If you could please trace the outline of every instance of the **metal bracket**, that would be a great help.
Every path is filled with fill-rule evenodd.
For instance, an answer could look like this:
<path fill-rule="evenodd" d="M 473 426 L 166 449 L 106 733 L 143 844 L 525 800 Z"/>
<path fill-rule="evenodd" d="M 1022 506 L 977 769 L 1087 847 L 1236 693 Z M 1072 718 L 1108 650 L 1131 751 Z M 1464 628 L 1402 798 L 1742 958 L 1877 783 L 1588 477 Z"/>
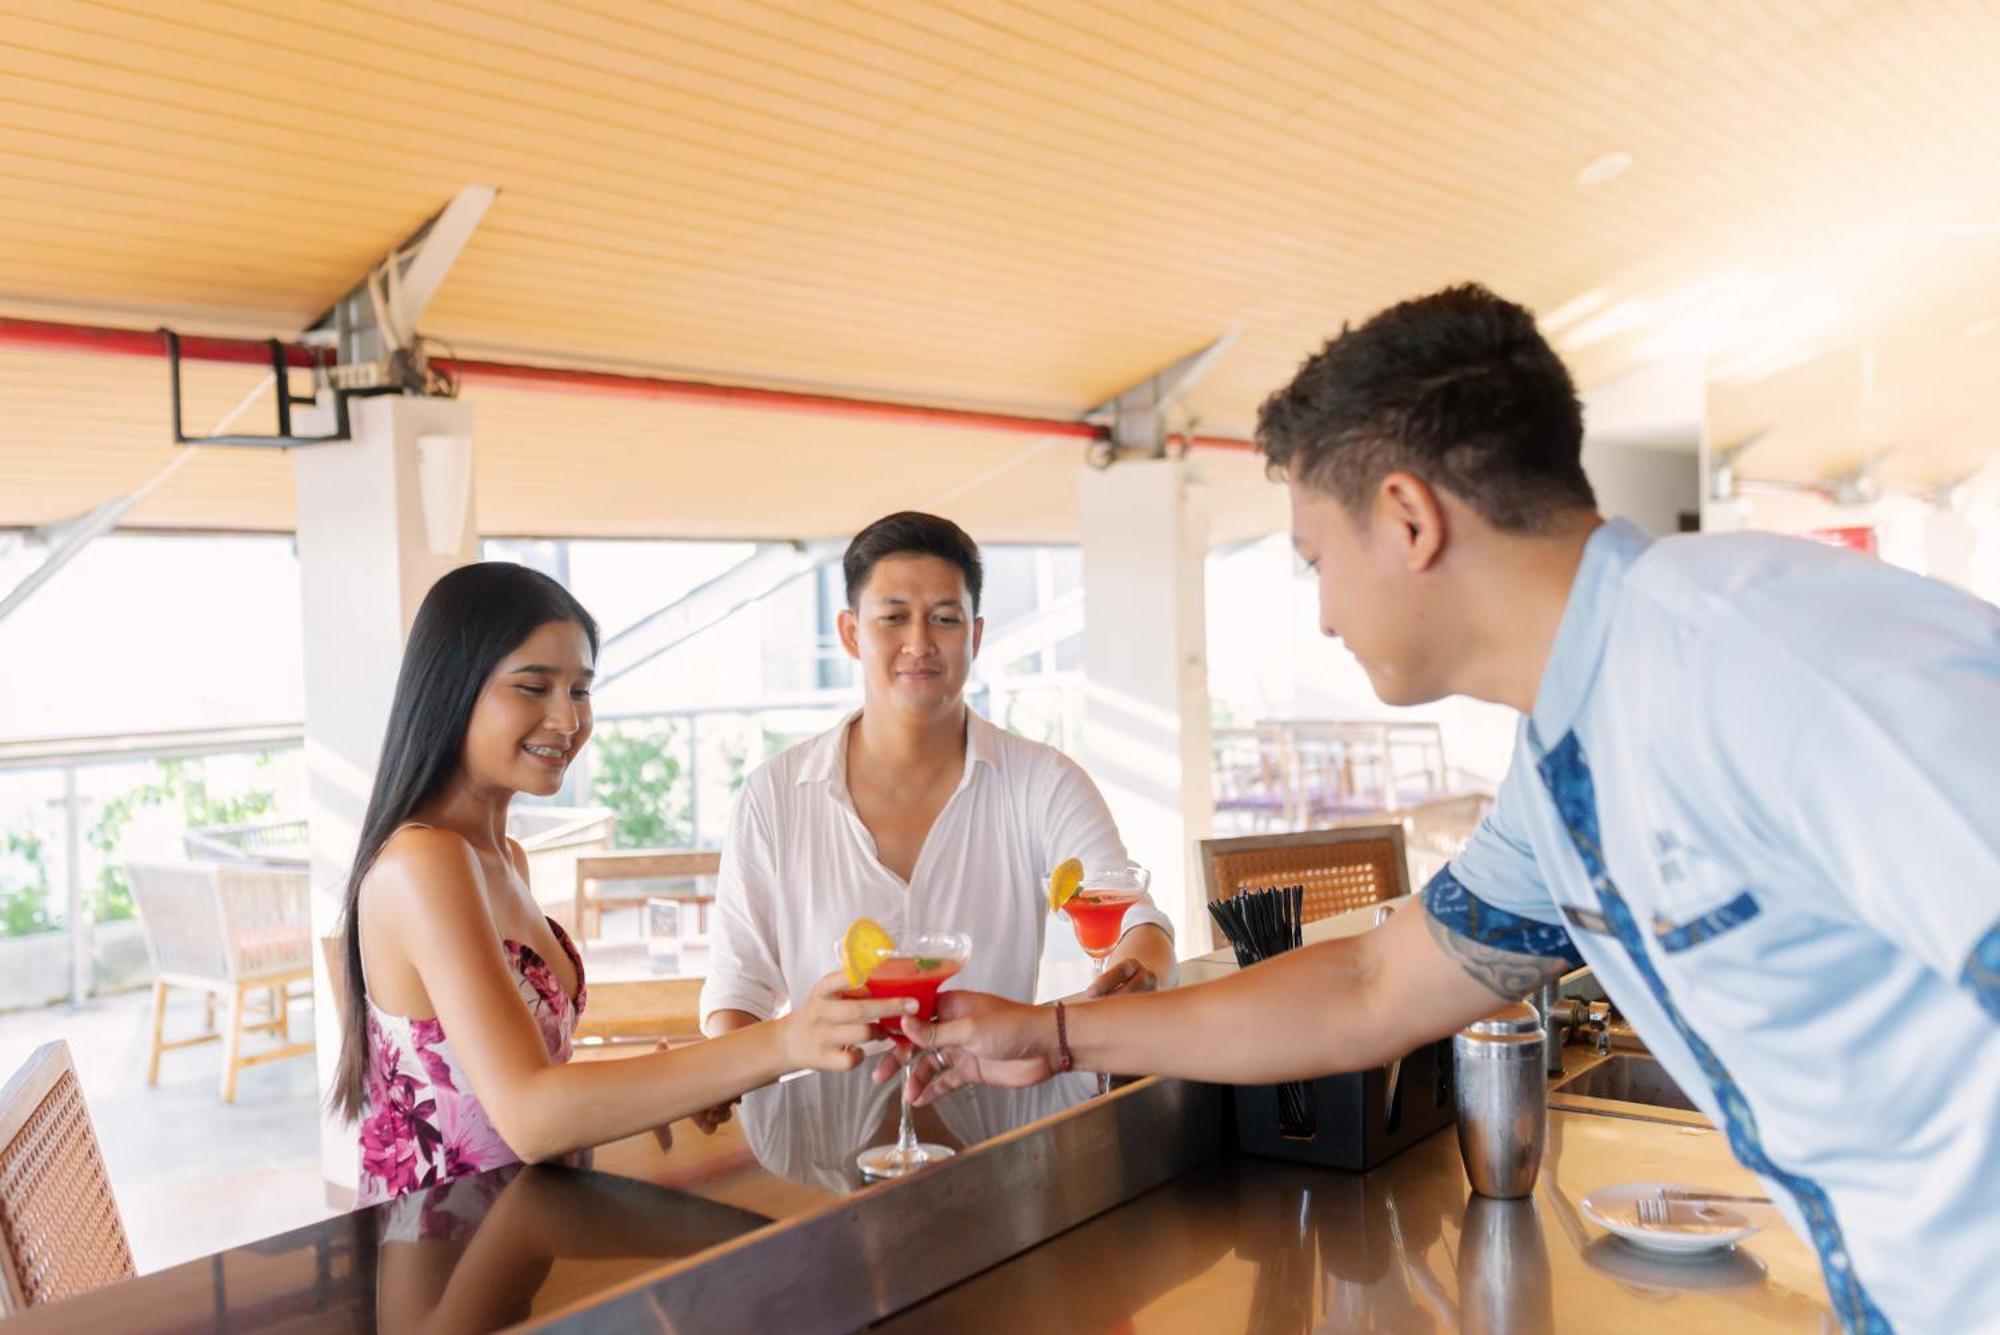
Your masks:
<path fill-rule="evenodd" d="M 1884 463 L 1898 452 L 1900 447 L 1889 447 L 1878 452 L 1854 467 L 1828 478 L 1825 484 L 1831 488 L 1831 499 L 1836 506 L 1850 507 L 1868 504 L 1880 498 L 1883 491 L 1878 472 Z"/>
<path fill-rule="evenodd" d="M 332 347 L 336 363 L 328 374 L 337 389 L 434 394 L 425 343 L 416 326 L 447 274 L 496 197 L 497 189 L 489 185 L 467 185 L 367 272 L 364 277 L 305 327 L 300 339 L 309 346 Z"/>
<path fill-rule="evenodd" d="M 1735 499 L 1740 479 L 1737 470 L 1738 462 L 1744 454 L 1768 435 L 1770 429 L 1762 428 L 1730 445 L 1712 448 L 1709 455 L 1710 475 L 1709 498 L 1714 501 L 1725 502 Z"/>
<path fill-rule="evenodd" d="M 277 435 L 230 434 L 211 436 L 188 436 L 183 427 L 180 339 L 172 329 L 160 328 L 166 344 L 170 375 L 171 420 L 174 442 L 179 445 L 289 448 L 348 441 L 351 437 L 346 391 L 332 389 L 335 424 L 332 434 L 300 437 L 292 432 L 292 409 L 296 406 L 316 405 L 317 398 L 296 396 L 291 392 L 286 347 L 279 339 L 267 340 L 276 405 Z"/>
<path fill-rule="evenodd" d="M 1179 400 L 1241 336 L 1239 325 L 1201 349 L 1182 358 L 1086 412 L 1084 420 L 1109 427 L 1109 437 L 1091 442 L 1090 461 L 1096 467 L 1108 467 L 1121 453 L 1135 453 L 1158 459 L 1167 456 L 1169 437 L 1165 412 Z"/>

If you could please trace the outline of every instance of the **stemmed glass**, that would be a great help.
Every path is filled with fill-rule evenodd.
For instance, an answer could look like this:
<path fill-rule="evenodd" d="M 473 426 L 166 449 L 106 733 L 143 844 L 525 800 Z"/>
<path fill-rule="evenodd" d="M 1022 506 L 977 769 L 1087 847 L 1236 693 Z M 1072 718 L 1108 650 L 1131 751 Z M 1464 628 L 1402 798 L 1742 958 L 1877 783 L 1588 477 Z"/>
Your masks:
<path fill-rule="evenodd" d="M 938 989 L 964 967 L 973 946 L 969 935 L 943 929 L 920 928 L 878 951 L 863 985 L 872 998 L 916 998 L 919 1016 L 928 1021 L 936 1018 Z M 899 1080 L 901 1109 L 897 1142 L 864 1150 L 857 1157 L 858 1168 L 869 1178 L 894 1178 L 952 1156 L 956 1151 L 946 1146 L 917 1141 L 906 1079 Z M 901 1016 L 890 1016 L 877 1023 L 893 1039 L 906 1063 L 915 1057 L 911 1041 L 903 1032 Z"/>
<path fill-rule="evenodd" d="M 1122 934 L 1122 926 L 1127 910 L 1144 896 L 1151 882 L 1148 869 L 1127 860 L 1086 865 L 1079 888 L 1058 911 L 1069 917 L 1077 942 L 1093 963 L 1093 972 L 1100 975 Z M 1109 1090 L 1109 1073 L 1099 1073 L 1099 1093 Z"/>

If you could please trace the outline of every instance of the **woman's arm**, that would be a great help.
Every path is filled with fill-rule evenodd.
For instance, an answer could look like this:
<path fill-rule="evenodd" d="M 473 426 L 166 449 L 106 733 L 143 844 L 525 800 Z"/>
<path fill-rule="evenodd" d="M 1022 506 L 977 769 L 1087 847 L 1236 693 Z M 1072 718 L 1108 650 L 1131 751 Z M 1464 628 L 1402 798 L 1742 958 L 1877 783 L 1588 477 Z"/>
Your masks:
<path fill-rule="evenodd" d="M 401 835 L 369 874 L 367 929 L 393 939 L 416 972 L 483 1109 L 514 1154 L 531 1163 L 641 1132 L 721 1103 L 801 1066 L 850 1070 L 859 1059 L 855 1049 L 875 1035 L 874 1020 L 915 1009 L 895 1000 L 859 1000 L 846 997 L 837 974 L 824 979 L 804 1005 L 782 1019 L 688 1047 L 615 1062 L 557 1065 L 550 1060 L 539 1027 L 521 999 L 480 883 L 477 859 L 465 841 L 446 831 L 410 830 Z"/>

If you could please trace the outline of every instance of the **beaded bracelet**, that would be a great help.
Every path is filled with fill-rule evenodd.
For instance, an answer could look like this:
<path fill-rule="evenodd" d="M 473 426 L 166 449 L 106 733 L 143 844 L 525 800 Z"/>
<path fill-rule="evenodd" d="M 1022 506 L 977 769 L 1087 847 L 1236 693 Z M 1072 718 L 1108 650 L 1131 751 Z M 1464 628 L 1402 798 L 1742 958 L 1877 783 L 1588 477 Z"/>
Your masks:
<path fill-rule="evenodd" d="M 1058 999 L 1054 1004 L 1058 1036 L 1059 1058 L 1055 1069 L 1059 1072 L 1068 1072 L 1074 1067 L 1074 1059 L 1067 1039 L 1066 1024 L 1066 1015 L 1064 1003 Z"/>

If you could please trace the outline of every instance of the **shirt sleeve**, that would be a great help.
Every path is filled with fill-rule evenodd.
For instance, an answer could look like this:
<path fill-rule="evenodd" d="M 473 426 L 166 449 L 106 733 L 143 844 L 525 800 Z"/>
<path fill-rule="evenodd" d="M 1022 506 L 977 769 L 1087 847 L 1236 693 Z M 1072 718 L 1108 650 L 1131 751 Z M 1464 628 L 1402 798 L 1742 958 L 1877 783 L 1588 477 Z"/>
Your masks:
<path fill-rule="evenodd" d="M 775 1017 L 788 995 L 779 961 L 774 915 L 777 891 L 766 776 L 753 774 L 738 795 L 722 852 L 710 939 L 710 965 L 700 993 L 699 1014 L 702 1025 L 718 1010 L 739 1010 L 765 1020 Z"/>
<path fill-rule="evenodd" d="M 1425 910 L 1451 933 L 1512 954 L 1562 960 L 1574 968 L 1582 964 L 1525 836 L 1526 803 L 1532 798 L 1529 786 L 1540 782 L 1519 742 L 1513 762 L 1490 811 L 1460 853 L 1425 886 L 1422 895 Z"/>
<path fill-rule="evenodd" d="M 1097 787 L 1082 768 L 1066 756 L 1054 754 L 1054 779 L 1039 827 L 1038 868 L 1048 872 L 1066 857 L 1077 857 L 1086 865 L 1127 860 L 1129 855 L 1108 806 Z M 1173 923 L 1148 893 L 1127 909 L 1119 939 L 1142 924 L 1157 926 L 1173 939 Z M 1037 894 L 1045 892 L 1038 883 Z"/>
<path fill-rule="evenodd" d="M 1782 676 L 1785 700 L 1778 703 L 1775 685 L 1743 683 L 1789 726 L 1746 763 L 1746 778 L 1772 807 L 1776 835 L 1807 880 L 1943 979 L 1965 988 L 1996 1019 L 2000 1019 L 2000 610 L 1945 586 L 1907 577 L 1890 624 L 1848 625 L 1857 631 L 1855 644 L 1808 655 L 1792 643 L 1765 644 L 1763 684 Z M 1774 674 L 1773 661 L 1793 669 Z"/>

